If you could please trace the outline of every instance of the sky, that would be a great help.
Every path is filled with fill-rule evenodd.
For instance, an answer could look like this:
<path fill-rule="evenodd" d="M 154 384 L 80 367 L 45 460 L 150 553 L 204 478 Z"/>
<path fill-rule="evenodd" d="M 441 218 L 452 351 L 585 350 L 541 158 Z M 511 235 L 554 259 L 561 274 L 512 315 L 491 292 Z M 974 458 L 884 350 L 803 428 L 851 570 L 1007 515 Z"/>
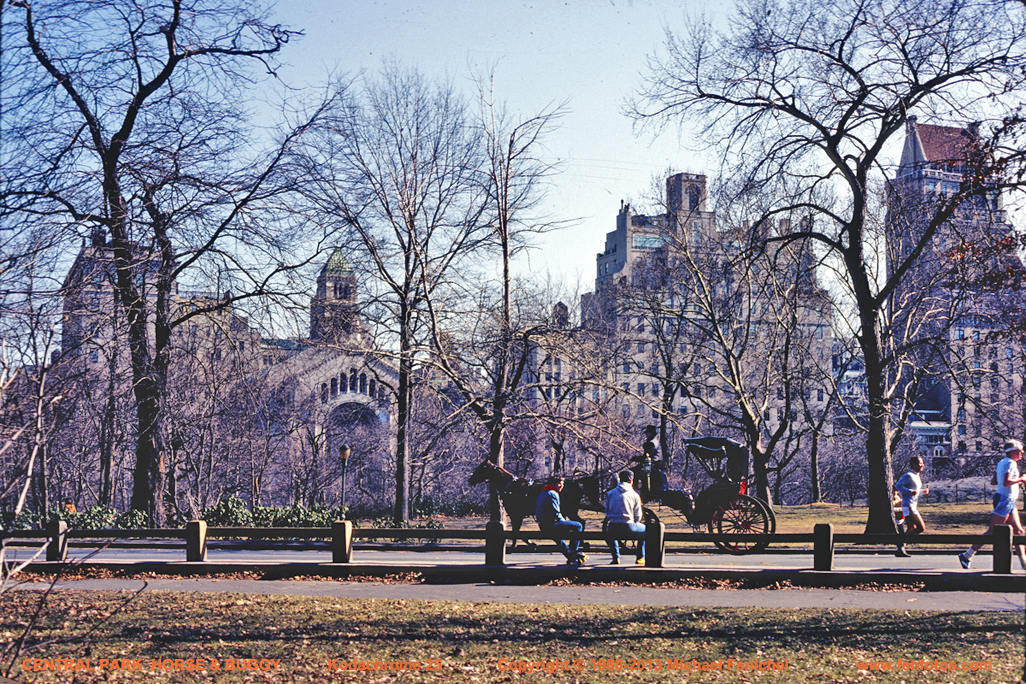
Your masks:
<path fill-rule="evenodd" d="M 546 237 L 524 268 L 574 282 L 580 280 L 585 292 L 594 286 L 595 256 L 604 248 L 605 233 L 613 230 L 621 199 L 640 207 L 655 177 L 662 178 L 669 167 L 676 171 L 707 172 L 701 155 L 692 150 L 695 141 L 680 136 L 675 128 L 656 137 L 652 132 L 638 132 L 622 111 L 625 99 L 641 85 L 647 58 L 661 48 L 665 27 L 681 29 L 686 7 L 707 11 L 700 3 L 663 0 L 311 0 L 279 3 L 275 20 L 306 35 L 289 44 L 282 58 L 289 65 L 278 72 L 287 83 L 323 85 L 329 72 L 352 75 L 377 72 L 384 59 L 396 58 L 430 78 L 449 79 L 473 96 L 472 70 L 485 73 L 495 67 L 496 93 L 518 117 L 528 117 L 565 100 L 567 113 L 547 139 L 547 160 L 562 163 L 561 173 L 553 178 L 545 198 L 545 217 L 574 224 Z"/>

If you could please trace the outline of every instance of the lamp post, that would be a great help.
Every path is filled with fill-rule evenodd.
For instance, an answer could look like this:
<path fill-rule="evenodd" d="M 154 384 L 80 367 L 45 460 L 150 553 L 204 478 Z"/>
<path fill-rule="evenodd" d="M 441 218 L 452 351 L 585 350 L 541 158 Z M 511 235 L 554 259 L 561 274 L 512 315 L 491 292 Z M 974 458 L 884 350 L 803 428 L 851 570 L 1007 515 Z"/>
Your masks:
<path fill-rule="evenodd" d="M 342 468 L 340 504 L 340 519 L 345 520 L 345 505 L 346 477 L 347 463 L 351 453 L 351 448 L 346 444 L 339 446 L 339 456 Z"/>

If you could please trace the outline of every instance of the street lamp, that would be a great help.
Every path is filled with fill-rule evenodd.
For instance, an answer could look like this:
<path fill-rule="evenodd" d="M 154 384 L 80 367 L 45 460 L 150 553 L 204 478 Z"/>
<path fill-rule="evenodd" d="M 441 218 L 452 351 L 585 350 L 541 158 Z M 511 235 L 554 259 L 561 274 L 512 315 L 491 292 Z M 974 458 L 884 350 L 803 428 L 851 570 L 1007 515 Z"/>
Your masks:
<path fill-rule="evenodd" d="M 346 476 L 347 463 L 351 453 L 351 448 L 346 444 L 339 446 L 339 456 L 342 468 L 340 504 L 340 519 L 345 520 L 345 504 Z"/>

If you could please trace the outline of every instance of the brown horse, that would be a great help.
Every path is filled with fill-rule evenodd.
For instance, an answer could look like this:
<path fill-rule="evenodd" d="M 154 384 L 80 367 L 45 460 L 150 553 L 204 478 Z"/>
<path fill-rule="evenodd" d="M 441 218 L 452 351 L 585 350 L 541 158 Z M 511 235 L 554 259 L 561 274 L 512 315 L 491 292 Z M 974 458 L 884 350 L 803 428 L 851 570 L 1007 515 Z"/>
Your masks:
<path fill-rule="evenodd" d="M 488 482 L 497 490 L 504 509 L 510 517 L 512 528 L 512 544 L 511 551 L 515 551 L 518 535 L 524 519 L 534 515 L 537 499 L 544 486 L 544 482 L 532 482 L 516 476 L 486 459 L 474 471 L 467 482 L 472 485 Z M 579 516 L 580 509 L 604 512 L 598 476 L 590 475 L 582 475 L 566 479 L 564 488 L 560 495 L 560 505 L 563 515 L 584 525 L 584 521 Z"/>

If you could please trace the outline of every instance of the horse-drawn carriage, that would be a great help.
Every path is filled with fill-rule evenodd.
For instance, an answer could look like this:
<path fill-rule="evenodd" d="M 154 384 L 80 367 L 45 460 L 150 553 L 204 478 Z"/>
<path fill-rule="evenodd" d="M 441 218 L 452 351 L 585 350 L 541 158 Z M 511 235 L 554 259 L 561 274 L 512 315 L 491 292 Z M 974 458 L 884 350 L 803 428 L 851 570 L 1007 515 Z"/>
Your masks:
<path fill-rule="evenodd" d="M 665 482 L 665 477 L 637 477 L 641 484 L 637 488 L 645 504 L 658 503 L 679 511 L 693 528 L 706 527 L 710 534 L 762 535 L 756 540 L 720 540 L 714 542 L 717 547 L 730 553 L 739 554 L 763 550 L 769 543 L 769 536 L 776 532 L 776 520 L 772 509 L 763 501 L 747 493 L 749 470 L 749 453 L 745 446 L 724 437 L 703 437 L 684 440 L 685 449 L 703 468 L 713 482 L 694 497 L 690 492 L 668 489 L 651 484 Z M 659 519 L 649 506 L 645 508 L 646 521 Z"/>
<path fill-rule="evenodd" d="M 659 477 L 658 467 L 649 463 L 650 470 L 639 469 L 636 486 L 645 504 L 660 504 L 679 511 L 694 529 L 706 527 L 710 534 L 745 535 L 747 539 L 724 539 L 714 542 L 717 547 L 729 553 L 740 554 L 759 551 L 767 546 L 776 528 L 775 514 L 765 502 L 748 494 L 749 458 L 748 450 L 741 444 L 722 437 L 702 437 L 684 440 L 685 448 L 701 465 L 713 482 L 695 497 L 689 492 L 664 487 L 665 477 Z M 534 513 L 535 502 L 543 483 L 532 483 L 509 472 L 486 460 L 481 463 L 468 480 L 471 485 L 488 481 L 496 489 L 511 520 L 514 551 L 522 521 Z M 598 475 L 568 477 L 560 499 L 564 516 L 583 523 L 578 514 L 581 509 L 604 512 L 603 489 Z M 644 508 L 646 522 L 660 520 L 649 505 Z M 646 452 L 651 452 L 651 445 L 646 443 Z"/>

